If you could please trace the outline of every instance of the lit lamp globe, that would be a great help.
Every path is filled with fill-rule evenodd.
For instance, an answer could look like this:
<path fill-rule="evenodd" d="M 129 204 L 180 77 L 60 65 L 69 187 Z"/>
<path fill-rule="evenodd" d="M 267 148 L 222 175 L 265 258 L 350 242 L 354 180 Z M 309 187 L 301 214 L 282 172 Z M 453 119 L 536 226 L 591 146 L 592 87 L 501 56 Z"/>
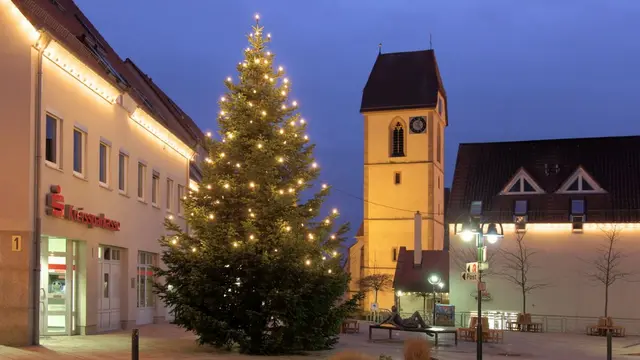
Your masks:
<path fill-rule="evenodd" d="M 460 236 L 463 241 L 468 242 L 472 240 L 477 232 L 477 229 L 474 229 L 471 225 L 471 224 L 466 223 L 462 225 L 462 230 L 461 228 Z"/>
<path fill-rule="evenodd" d="M 495 244 L 502 236 L 503 238 L 503 234 L 499 232 L 495 223 L 491 223 L 488 226 L 486 234 L 485 232 L 485 237 L 490 244 Z"/>
<path fill-rule="evenodd" d="M 428 280 L 431 285 L 435 285 L 439 283 L 440 282 L 440 278 L 437 274 L 433 274 L 429 276 Z"/>
<path fill-rule="evenodd" d="M 439 282 L 438 285 L 438 286 L 441 290 L 443 289 L 445 284 L 443 282 Z"/>

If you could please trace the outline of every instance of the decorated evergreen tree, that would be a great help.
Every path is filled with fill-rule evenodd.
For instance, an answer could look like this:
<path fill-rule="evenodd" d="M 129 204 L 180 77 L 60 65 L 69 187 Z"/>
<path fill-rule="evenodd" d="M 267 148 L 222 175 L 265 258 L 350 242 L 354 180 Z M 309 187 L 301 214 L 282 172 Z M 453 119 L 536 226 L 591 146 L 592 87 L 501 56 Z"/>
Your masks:
<path fill-rule="evenodd" d="M 238 66 L 238 81 L 228 77 L 225 83 L 228 91 L 220 100 L 218 122 L 220 141 L 212 138 L 207 141 L 208 158 L 203 162 L 203 180 L 198 189 L 192 189 L 183 201 L 190 232 L 185 232 L 171 220 L 166 223 L 169 235 L 161 239 L 165 269 L 155 269 L 160 280 L 156 286 L 157 292 L 174 314 L 176 324 L 197 334 L 200 343 L 223 347 L 238 345 L 243 352 L 269 354 L 330 348 L 337 340 L 340 323 L 356 306 L 356 297 L 348 301 L 341 301 L 350 279 L 341 266 L 339 249 L 349 225 L 336 225 L 337 208 L 325 216 L 320 214 L 320 208 L 330 189 L 326 184 L 314 185 L 320 171 L 312 156 L 313 148 L 306 133 L 306 122 L 299 115 L 297 102 L 288 100 L 291 86 L 282 67 L 274 67 L 274 55 L 266 49 L 271 37 L 264 33 L 256 15 L 256 23 L 248 37 L 249 46 L 244 52 L 244 59 Z"/>

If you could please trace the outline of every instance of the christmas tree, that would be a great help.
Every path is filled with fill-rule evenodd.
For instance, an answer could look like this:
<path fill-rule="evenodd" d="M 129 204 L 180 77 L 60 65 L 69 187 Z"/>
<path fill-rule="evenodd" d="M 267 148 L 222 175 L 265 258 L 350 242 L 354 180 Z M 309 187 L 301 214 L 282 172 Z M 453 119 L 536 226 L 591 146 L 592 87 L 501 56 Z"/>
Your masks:
<path fill-rule="evenodd" d="M 306 124 L 299 114 L 297 102 L 289 99 L 291 84 L 283 68 L 274 66 L 274 55 L 266 48 L 272 36 L 264 33 L 256 15 L 256 24 L 248 36 L 249 46 L 244 52 L 244 59 L 237 67 L 238 79 L 226 78 L 228 92 L 219 101 L 218 127 L 220 139 L 210 138 L 206 144 L 208 155 L 203 164 L 203 182 L 183 199 L 184 211 L 189 227 L 188 233 L 168 219 L 166 225 L 170 234 L 162 239 L 164 269 L 155 269 L 160 280 L 156 287 L 157 292 L 174 314 L 176 324 L 196 333 L 200 343 L 229 348 L 237 344 L 243 352 L 262 354 L 286 353 L 295 351 L 325 349 L 335 344 L 342 320 L 355 309 L 357 298 L 341 302 L 350 277 L 342 270 L 340 248 L 349 225 L 337 225 L 338 209 L 322 216 L 320 209 L 330 190 L 328 184 L 315 185 L 320 169 L 312 156 L 314 147 L 306 134 Z"/>

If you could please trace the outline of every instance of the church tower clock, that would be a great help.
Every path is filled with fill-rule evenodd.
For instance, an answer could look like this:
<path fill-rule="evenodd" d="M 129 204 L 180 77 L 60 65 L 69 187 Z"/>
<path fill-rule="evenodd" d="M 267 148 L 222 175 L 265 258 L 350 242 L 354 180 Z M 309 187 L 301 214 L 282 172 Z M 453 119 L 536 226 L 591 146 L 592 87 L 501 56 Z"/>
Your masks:
<path fill-rule="evenodd" d="M 357 291 L 360 278 L 376 273 L 385 273 L 394 276 L 400 247 L 414 250 L 414 215 L 419 210 L 422 220 L 422 250 L 443 250 L 444 239 L 444 130 L 448 124 L 447 98 L 433 50 L 419 51 L 379 54 L 372 69 L 363 92 L 360 112 L 364 118 L 364 219 L 357 235 L 357 242 L 349 251 L 348 270 L 352 275 L 351 291 Z M 395 300 L 392 291 L 378 293 L 378 307 L 389 309 Z M 374 301 L 369 294 L 365 306 L 367 310 Z"/>

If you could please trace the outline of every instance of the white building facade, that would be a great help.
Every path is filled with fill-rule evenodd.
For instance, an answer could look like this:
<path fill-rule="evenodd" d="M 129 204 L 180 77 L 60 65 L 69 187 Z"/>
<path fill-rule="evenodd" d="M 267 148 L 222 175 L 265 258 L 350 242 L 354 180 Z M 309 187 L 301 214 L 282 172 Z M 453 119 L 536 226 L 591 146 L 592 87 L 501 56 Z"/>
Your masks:
<path fill-rule="evenodd" d="M 518 313 L 527 312 L 548 331 L 584 333 L 586 326 L 595 325 L 599 317 L 612 316 L 615 325 L 625 326 L 628 334 L 640 334 L 640 309 L 635 305 L 640 292 L 640 274 L 634 268 L 640 249 L 640 136 L 545 140 L 492 143 L 460 144 L 447 215 L 450 225 L 450 303 L 456 306 L 459 322 L 463 313 L 475 312 L 477 308 L 477 283 L 460 278 L 466 263 L 477 261 L 475 243 L 464 243 L 455 233 L 454 224 L 460 225 L 468 220 L 469 208 L 472 202 L 481 201 L 483 222 L 502 224 L 505 237 L 494 244 L 487 244 L 488 271 L 482 276 L 487 288 L 482 297 L 483 312 L 490 317 L 492 326 L 505 328 L 505 320 L 515 320 Z"/>
<path fill-rule="evenodd" d="M 21 345 L 36 343 L 40 335 L 93 334 L 167 320 L 169 312 L 153 292 L 153 266 L 161 266 L 159 238 L 165 234 L 163 223 L 166 218 L 185 226 L 180 199 L 185 195 L 195 171 L 195 152 L 202 135 L 193 122 L 129 60 L 122 61 L 79 10 L 72 1 L 45 2 L 1 0 L 0 5 L 0 42 L 3 64 L 0 70 L 0 108 L 4 114 L 0 124 L 0 146 L 5 173 L 0 179 L 7 205 L 0 210 L 0 268 L 7 276 L 0 280 L 4 295 L 0 305 L 6 315 L 0 330 L 0 344 Z"/>

